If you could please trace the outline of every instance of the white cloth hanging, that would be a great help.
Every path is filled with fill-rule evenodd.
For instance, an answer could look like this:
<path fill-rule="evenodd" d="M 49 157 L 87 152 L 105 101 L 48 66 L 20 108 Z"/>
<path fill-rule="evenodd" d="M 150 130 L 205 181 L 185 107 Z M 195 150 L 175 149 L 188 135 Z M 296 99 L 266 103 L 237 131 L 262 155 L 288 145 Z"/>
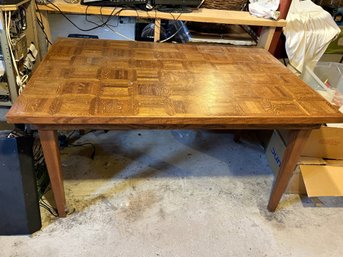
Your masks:
<path fill-rule="evenodd" d="M 308 0 L 293 0 L 286 19 L 288 24 L 284 28 L 284 32 L 286 39 L 286 43 L 285 45 L 290 64 L 301 73 L 306 65 L 313 69 L 327 48 L 330 42 L 340 33 L 340 29 L 333 20 L 329 13 L 327 12 L 321 7 Z"/>

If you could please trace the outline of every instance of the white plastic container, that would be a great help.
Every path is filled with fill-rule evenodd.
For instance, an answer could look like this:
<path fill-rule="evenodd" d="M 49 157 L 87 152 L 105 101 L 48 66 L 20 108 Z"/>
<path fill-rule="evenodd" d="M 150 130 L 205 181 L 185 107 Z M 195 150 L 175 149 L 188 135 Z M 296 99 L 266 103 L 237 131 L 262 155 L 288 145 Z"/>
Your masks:
<path fill-rule="evenodd" d="M 329 62 L 318 62 L 313 72 L 307 65 L 300 77 L 310 86 L 323 96 L 327 100 L 331 103 L 341 106 L 343 105 L 343 64 L 339 63 Z"/>

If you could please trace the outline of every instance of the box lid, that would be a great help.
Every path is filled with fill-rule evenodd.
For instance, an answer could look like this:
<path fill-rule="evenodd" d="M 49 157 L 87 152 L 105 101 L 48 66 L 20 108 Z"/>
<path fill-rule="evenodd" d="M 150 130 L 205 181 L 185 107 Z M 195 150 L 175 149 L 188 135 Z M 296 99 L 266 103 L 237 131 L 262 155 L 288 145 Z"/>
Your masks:
<path fill-rule="evenodd" d="M 300 165 L 300 168 L 303 178 L 307 193 L 309 197 L 332 196 L 343 196 L 343 167 L 327 165 Z"/>

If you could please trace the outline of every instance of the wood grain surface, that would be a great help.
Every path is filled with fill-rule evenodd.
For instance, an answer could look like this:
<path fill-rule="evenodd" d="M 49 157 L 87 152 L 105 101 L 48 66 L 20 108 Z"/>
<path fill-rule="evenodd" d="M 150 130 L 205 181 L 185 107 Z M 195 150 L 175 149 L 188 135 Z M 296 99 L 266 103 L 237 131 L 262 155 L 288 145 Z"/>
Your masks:
<path fill-rule="evenodd" d="M 29 2 L 31 0 L 23 0 L 15 4 L 4 4 L 4 6 L 1 2 L 0 5 L 0 10 L 3 11 L 14 11 L 18 9 L 19 7 L 20 6 L 24 4 L 25 3 Z"/>
<path fill-rule="evenodd" d="M 57 209 L 59 216 L 64 217 L 66 213 L 66 202 L 63 183 L 63 178 L 61 170 L 62 170 L 57 132 L 55 131 L 39 131 L 39 135 L 41 144 L 43 149 L 46 165 L 48 169 L 49 177 L 51 182 L 51 186 L 54 196 Z"/>
<path fill-rule="evenodd" d="M 7 116 L 8 122 L 13 123 L 81 125 L 97 125 L 95 124 L 148 126 L 169 125 L 205 125 L 218 124 L 236 127 L 281 127 L 298 127 L 302 125 L 318 125 L 330 122 L 343 122 L 343 115 L 313 90 L 293 74 L 263 48 L 241 48 L 207 45 L 179 44 L 166 44 L 84 39 L 60 39 L 51 48 L 47 56 L 41 63 L 21 95 L 13 105 Z"/>

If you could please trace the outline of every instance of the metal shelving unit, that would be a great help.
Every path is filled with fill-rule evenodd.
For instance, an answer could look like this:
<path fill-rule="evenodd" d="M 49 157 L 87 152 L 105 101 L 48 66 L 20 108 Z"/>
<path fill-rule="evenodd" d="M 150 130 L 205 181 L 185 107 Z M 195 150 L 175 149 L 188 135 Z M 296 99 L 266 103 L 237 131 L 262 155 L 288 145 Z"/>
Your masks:
<path fill-rule="evenodd" d="M 4 19 L 3 18 L 3 13 L 1 10 L 1 27 L 0 34 L 1 44 L 1 48 L 4 60 L 5 66 L 5 75 L 3 75 L 7 77 L 7 83 L 9 91 L 10 101 L 0 101 L 0 106 L 11 106 L 11 102 L 16 100 L 17 96 L 17 88 L 15 80 L 15 76 L 14 74 L 10 52 L 8 45 L 8 42 L 4 31 L 3 30 Z"/>
<path fill-rule="evenodd" d="M 13 65 L 10 51 L 4 28 L 5 21 L 4 12 L 9 11 L 15 11 L 24 4 L 27 10 L 31 14 L 26 16 L 30 21 L 30 26 L 26 29 L 31 30 L 28 32 L 32 35 L 30 41 L 34 41 L 38 44 L 38 35 L 37 35 L 34 12 L 35 11 L 33 5 L 30 0 L 23 0 L 16 4 L 8 5 L 0 5 L 0 30 L 1 48 L 5 66 L 5 75 L 7 78 L 7 82 L 9 94 L 10 101 L 0 101 L 0 106 L 11 106 L 16 99 L 18 95 L 18 89 L 16 81 L 16 78 Z M 0 93 L 1 94 L 4 90 L 1 90 Z"/>

